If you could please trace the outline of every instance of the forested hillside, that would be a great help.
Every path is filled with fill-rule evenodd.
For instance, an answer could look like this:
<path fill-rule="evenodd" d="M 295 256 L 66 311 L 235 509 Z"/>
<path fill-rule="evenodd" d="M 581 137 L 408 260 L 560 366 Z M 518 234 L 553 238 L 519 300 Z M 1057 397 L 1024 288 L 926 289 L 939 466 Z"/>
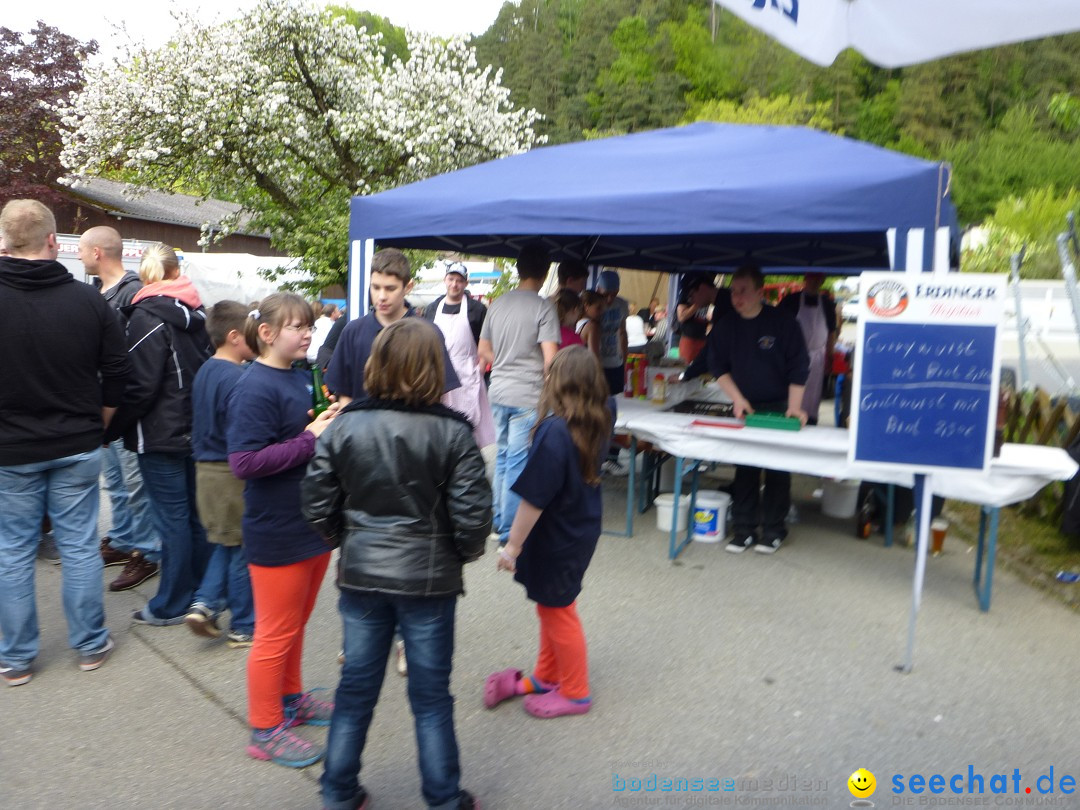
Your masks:
<path fill-rule="evenodd" d="M 1075 95 L 1080 89 L 1080 35 L 1064 36 L 972 53 L 898 70 L 879 69 L 851 50 L 823 70 L 790 52 L 721 9 L 711 10 L 707 0 L 521 0 L 520 4 L 505 3 L 492 27 L 473 41 L 480 61 L 504 69 L 503 82 L 518 105 L 536 108 L 546 116 L 540 127 L 553 143 L 703 120 L 806 124 L 918 155 L 951 161 L 956 172 L 953 193 L 963 223 L 980 222 L 999 209 L 1032 205 L 1025 197 L 1037 189 L 1039 205 L 1067 209 L 1070 190 L 1080 186 L 1080 125 Z"/>

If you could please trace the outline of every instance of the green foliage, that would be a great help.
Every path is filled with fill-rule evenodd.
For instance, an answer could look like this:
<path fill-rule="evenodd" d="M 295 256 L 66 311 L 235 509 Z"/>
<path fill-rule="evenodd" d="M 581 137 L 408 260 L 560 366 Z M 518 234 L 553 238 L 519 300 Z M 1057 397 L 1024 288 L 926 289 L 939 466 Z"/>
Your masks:
<path fill-rule="evenodd" d="M 1076 99 L 1070 93 L 1060 93 L 1054 95 L 1051 99 L 1048 109 L 1051 118 L 1060 129 L 1066 132 L 1072 133 L 1080 131 L 1080 99 Z"/>
<path fill-rule="evenodd" d="M 998 201 L 1010 196 L 1021 195 L 1029 189 L 1051 187 L 1062 190 L 1080 187 L 1080 141 L 1063 140 L 1055 136 L 1039 118 L 1032 108 L 1017 105 L 1007 113 L 998 127 L 984 132 L 969 140 L 956 141 L 944 147 L 942 156 L 954 166 L 953 197 L 965 221 L 980 221 L 992 212 Z"/>
<path fill-rule="evenodd" d="M 713 100 L 695 105 L 688 113 L 686 121 L 712 121 L 751 124 L 782 125 L 800 125 L 828 131 L 835 127 L 829 113 L 829 102 L 810 102 L 805 93 L 795 98 L 782 94 L 769 98 L 753 96 L 741 103 L 725 100 Z"/>
<path fill-rule="evenodd" d="M 381 37 L 380 43 L 384 50 L 384 60 L 388 66 L 395 57 L 403 62 L 408 61 L 410 55 L 405 30 L 393 24 L 389 19 L 367 11 L 359 11 L 352 8 L 333 5 L 329 5 L 328 9 L 334 16 L 343 18 L 356 29 L 364 29 L 370 34 L 376 34 Z"/>
<path fill-rule="evenodd" d="M 493 284 L 490 292 L 487 297 L 488 305 L 502 295 L 517 288 L 517 277 L 506 266 L 500 266 L 501 275 L 497 281 Z"/>
<path fill-rule="evenodd" d="M 901 135 L 897 120 L 900 99 L 901 81 L 891 78 L 880 92 L 860 102 L 852 133 L 853 137 L 883 146 L 896 143 Z"/>
<path fill-rule="evenodd" d="M 965 272 L 1007 272 L 1010 268 L 1010 258 L 1025 245 L 1026 249 L 1021 272 L 1022 278 L 1060 278 L 1061 269 L 1057 246 L 1057 236 L 1065 230 L 1067 212 L 1080 210 L 1080 192 L 1075 187 L 1062 194 L 1057 193 L 1052 186 L 1033 190 L 1020 197 L 1009 196 L 998 203 L 993 214 L 986 222 L 987 242 L 983 245 L 962 255 L 962 267 Z"/>

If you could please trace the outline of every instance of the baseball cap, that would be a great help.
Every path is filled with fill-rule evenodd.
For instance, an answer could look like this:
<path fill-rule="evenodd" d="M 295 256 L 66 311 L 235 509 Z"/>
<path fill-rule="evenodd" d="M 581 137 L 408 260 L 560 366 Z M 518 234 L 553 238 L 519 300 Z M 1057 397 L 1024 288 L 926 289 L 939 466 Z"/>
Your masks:
<path fill-rule="evenodd" d="M 606 270 L 600 273 L 596 289 L 611 292 L 618 292 L 621 285 L 620 278 L 617 272 L 613 270 Z"/>
<path fill-rule="evenodd" d="M 468 281 L 468 268 L 461 262 L 452 262 L 447 264 L 445 274 L 448 275 L 452 273 L 459 275 L 466 281 Z"/>

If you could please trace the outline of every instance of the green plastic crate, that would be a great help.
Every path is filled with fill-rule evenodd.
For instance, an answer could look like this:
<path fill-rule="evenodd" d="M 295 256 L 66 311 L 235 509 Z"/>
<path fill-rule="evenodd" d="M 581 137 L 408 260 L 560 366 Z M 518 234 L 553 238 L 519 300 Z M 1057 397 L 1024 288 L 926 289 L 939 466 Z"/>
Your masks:
<path fill-rule="evenodd" d="M 781 430 L 798 431 L 801 429 L 800 419 L 786 416 L 780 413 L 758 412 L 745 415 L 745 423 L 747 427 L 755 427 Z"/>

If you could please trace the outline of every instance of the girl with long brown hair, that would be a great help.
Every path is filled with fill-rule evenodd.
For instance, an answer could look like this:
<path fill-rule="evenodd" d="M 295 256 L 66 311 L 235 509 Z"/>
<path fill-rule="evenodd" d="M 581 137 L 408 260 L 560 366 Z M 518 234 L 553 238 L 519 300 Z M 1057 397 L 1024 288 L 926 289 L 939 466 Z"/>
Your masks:
<path fill-rule="evenodd" d="M 498 569 L 515 572 L 515 579 L 525 586 L 527 597 L 536 602 L 540 626 L 539 654 L 531 677 L 513 668 L 490 674 L 485 683 L 485 705 L 490 708 L 511 697 L 525 694 L 524 709 L 534 716 L 546 718 L 587 712 L 591 706 L 585 637 L 575 604 L 601 531 L 602 513 L 600 469 L 612 427 L 608 387 L 597 357 L 584 346 L 573 346 L 556 353 L 538 403 L 538 417 L 526 466 L 511 489 L 522 498 L 505 547 L 499 551 Z"/>

